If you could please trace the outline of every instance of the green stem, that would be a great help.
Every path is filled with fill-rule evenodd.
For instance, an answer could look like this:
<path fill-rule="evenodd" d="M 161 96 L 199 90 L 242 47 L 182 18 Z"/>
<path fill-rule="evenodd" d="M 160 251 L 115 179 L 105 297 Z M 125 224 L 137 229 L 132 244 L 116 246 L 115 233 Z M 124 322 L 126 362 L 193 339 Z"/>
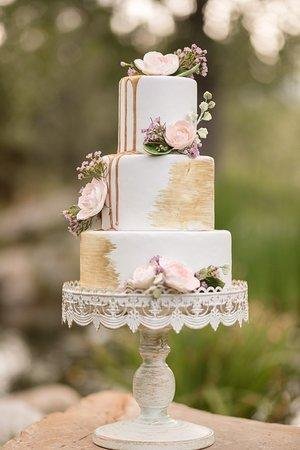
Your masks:
<path fill-rule="evenodd" d="M 190 75 L 191 75 L 197 71 L 200 65 L 201 64 L 198 64 L 196 65 L 190 69 L 181 73 L 180 73 L 174 76 L 182 77 L 186 77 Z"/>

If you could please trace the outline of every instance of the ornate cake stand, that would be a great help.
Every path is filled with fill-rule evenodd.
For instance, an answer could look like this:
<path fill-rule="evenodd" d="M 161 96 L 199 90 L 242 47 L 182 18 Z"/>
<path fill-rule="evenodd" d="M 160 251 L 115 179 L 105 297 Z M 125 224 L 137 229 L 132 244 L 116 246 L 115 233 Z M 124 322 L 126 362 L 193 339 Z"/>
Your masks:
<path fill-rule="evenodd" d="M 247 283 L 243 281 L 234 281 L 230 287 L 223 288 L 201 288 L 198 294 L 163 294 L 159 299 L 143 294 L 128 294 L 104 293 L 100 290 L 83 288 L 78 282 L 67 282 L 63 286 L 62 318 L 70 327 L 73 322 L 84 327 L 92 322 L 97 330 L 102 326 L 113 329 L 127 325 L 132 332 L 140 331 L 140 352 L 143 362 L 136 372 L 133 379 L 133 395 L 141 410 L 139 417 L 133 420 L 125 420 L 102 426 L 96 429 L 93 438 L 94 443 L 108 449 L 132 450 L 137 449 L 173 450 L 182 449 L 196 450 L 210 446 L 214 441 L 214 433 L 211 429 L 191 423 L 172 419 L 168 414 L 167 410 L 174 397 L 175 389 L 175 377 L 165 361 L 170 349 L 167 342 L 167 332 L 172 329 L 178 334 L 184 325 L 190 328 L 199 329 L 210 324 L 215 331 L 221 323 L 229 327 L 237 322 L 241 326 L 248 318 Z"/>

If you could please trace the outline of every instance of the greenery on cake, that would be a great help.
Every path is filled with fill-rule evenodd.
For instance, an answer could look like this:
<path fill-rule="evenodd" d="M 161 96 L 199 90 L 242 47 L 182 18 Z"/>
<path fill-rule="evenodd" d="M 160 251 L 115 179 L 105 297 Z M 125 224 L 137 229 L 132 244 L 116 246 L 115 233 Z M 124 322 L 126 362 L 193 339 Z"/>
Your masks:
<path fill-rule="evenodd" d="M 229 271 L 229 266 L 225 265 L 218 267 L 210 265 L 206 268 L 204 268 L 198 271 L 195 275 L 196 278 L 199 279 L 201 286 L 206 288 L 207 287 L 212 287 L 214 288 L 219 287 L 223 288 L 225 286 L 225 282 L 223 281 L 223 277 L 224 275 L 228 275 Z"/>
<path fill-rule="evenodd" d="M 105 179 L 107 171 L 107 166 L 103 160 L 101 151 L 97 151 L 86 155 L 86 159 L 82 162 L 81 166 L 77 167 L 77 176 L 80 181 L 84 180 L 87 183 L 79 191 L 80 195 L 77 204 L 71 206 L 62 212 L 68 223 L 68 231 L 72 234 L 76 236 L 90 228 L 93 220 L 101 211 L 103 209 L 107 194 L 107 185 Z"/>
<path fill-rule="evenodd" d="M 184 49 L 179 49 L 174 52 L 175 53 L 163 55 L 162 53 L 154 51 L 149 52 L 144 55 L 143 59 L 136 59 L 132 62 L 128 63 L 121 61 L 121 67 L 127 67 L 128 71 L 128 76 L 143 75 L 150 75 L 154 76 L 160 75 L 165 76 L 169 75 L 183 77 L 188 77 L 193 78 L 195 74 L 205 77 L 208 72 L 207 59 L 206 57 L 207 51 L 202 49 L 195 44 L 193 44 L 189 47 L 184 47 Z"/>
<path fill-rule="evenodd" d="M 215 103 L 212 99 L 213 97 L 211 93 L 207 91 L 203 95 L 203 100 L 199 106 L 201 112 L 197 115 L 190 114 L 186 119 L 177 121 L 173 124 L 169 124 L 163 123 L 160 117 L 151 119 L 148 128 L 142 130 L 144 137 L 144 149 L 146 153 L 155 156 L 164 155 L 174 151 L 184 154 L 192 158 L 199 156 L 202 145 L 202 139 L 206 139 L 208 132 L 206 127 L 198 127 L 201 121 L 209 122 L 212 118 L 211 110 L 215 107 Z"/>
<path fill-rule="evenodd" d="M 133 273 L 132 278 L 128 280 L 121 289 L 127 293 L 131 293 L 135 292 L 148 294 L 157 299 L 163 294 L 194 293 L 198 292 L 200 288 L 223 288 L 225 285 L 224 278 L 229 272 L 229 265 L 217 267 L 211 265 L 202 269 L 195 273 L 188 267 L 182 263 L 167 257 L 157 255 L 151 258 L 147 264 L 137 267 Z"/>

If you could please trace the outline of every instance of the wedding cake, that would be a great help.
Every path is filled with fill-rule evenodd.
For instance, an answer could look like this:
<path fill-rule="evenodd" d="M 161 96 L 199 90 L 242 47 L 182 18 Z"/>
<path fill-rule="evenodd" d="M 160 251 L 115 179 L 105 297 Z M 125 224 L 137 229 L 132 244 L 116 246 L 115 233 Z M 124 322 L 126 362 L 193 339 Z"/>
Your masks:
<path fill-rule="evenodd" d="M 157 297 L 165 292 L 197 292 L 201 287 L 230 285 L 231 281 L 231 235 L 227 230 L 214 230 L 214 159 L 201 153 L 202 142 L 206 137 L 208 129 L 199 126 L 200 122 L 210 121 L 215 104 L 210 93 L 205 91 L 198 111 L 196 75 L 205 76 L 207 72 L 206 52 L 194 44 L 167 55 L 156 52 L 148 52 L 144 57 L 129 64 L 121 63 L 122 67 L 128 67 L 128 75 L 120 80 L 118 102 L 118 147 L 116 153 L 103 156 L 100 151 L 87 155 L 86 159 L 77 170 L 78 178 L 83 184 L 77 204 L 63 212 L 69 223 L 69 229 L 73 234 L 80 235 L 80 282 L 82 286 L 110 292 L 151 292 Z"/>

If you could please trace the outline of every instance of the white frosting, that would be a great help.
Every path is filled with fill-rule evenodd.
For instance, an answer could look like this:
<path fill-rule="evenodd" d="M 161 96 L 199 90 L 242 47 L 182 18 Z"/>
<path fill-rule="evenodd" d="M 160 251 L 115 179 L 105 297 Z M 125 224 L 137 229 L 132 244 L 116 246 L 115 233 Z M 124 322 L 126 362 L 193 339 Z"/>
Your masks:
<path fill-rule="evenodd" d="M 207 156 L 202 156 L 196 159 L 191 159 L 184 155 L 174 154 L 159 156 L 152 156 L 139 154 L 131 155 L 124 154 L 114 158 L 111 163 L 111 175 L 108 174 L 111 206 L 102 210 L 102 228 L 106 230 L 110 229 L 121 230 L 208 230 L 214 229 L 214 162 L 212 158 Z M 173 188 L 177 193 L 176 198 L 164 205 L 163 212 L 159 212 L 158 202 L 168 186 L 169 193 Z M 181 163 L 183 168 L 179 170 L 180 178 L 175 181 L 170 181 L 174 168 L 180 168 Z M 160 215 L 165 217 L 163 224 Z M 105 161 L 109 162 L 109 157 L 105 157 Z M 194 214 L 195 207 L 195 204 L 198 212 Z"/>
<path fill-rule="evenodd" d="M 120 80 L 119 91 L 119 136 L 118 151 L 132 151 L 143 152 L 143 144 L 144 136 L 140 130 L 148 127 L 150 123 L 150 119 L 160 116 L 162 121 L 171 124 L 179 120 L 185 119 L 187 115 L 197 112 L 197 85 L 196 81 L 189 78 L 164 76 L 142 76 L 140 77 L 125 77 Z"/>
<path fill-rule="evenodd" d="M 84 237 L 81 242 L 81 279 L 84 279 L 86 285 L 90 285 L 95 284 L 95 274 L 101 270 L 98 265 L 98 258 L 88 253 L 89 244 L 96 245 L 98 239 L 104 239 L 109 241 L 112 245 L 112 250 L 108 257 L 115 271 L 119 275 L 118 283 L 121 284 L 131 278 L 135 268 L 148 262 L 150 258 L 156 255 L 166 256 L 179 261 L 185 264 L 195 272 L 210 265 L 219 266 L 228 265 L 230 269 L 229 273 L 225 278 L 226 283 L 231 283 L 231 235 L 229 231 L 222 230 L 204 232 L 173 232 L 157 231 L 147 232 L 129 231 L 125 232 L 105 231 L 88 231 L 83 233 Z M 93 274 L 93 280 L 92 284 L 87 281 L 89 272 Z M 107 287 L 98 285 L 98 287 L 106 288 Z M 82 255 L 86 255 L 83 259 Z"/>

